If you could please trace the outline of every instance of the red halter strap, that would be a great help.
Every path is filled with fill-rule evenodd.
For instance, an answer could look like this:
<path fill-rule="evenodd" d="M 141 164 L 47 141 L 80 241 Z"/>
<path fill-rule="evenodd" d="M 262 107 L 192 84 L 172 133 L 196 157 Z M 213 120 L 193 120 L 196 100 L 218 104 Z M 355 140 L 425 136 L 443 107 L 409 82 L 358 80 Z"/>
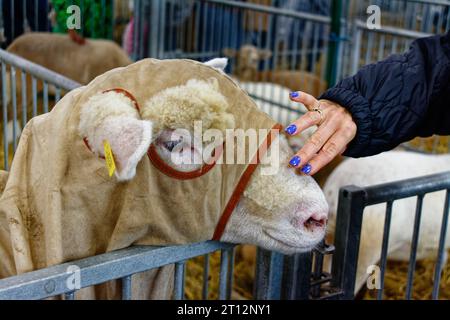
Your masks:
<path fill-rule="evenodd" d="M 264 142 L 262 143 L 255 156 L 242 175 L 237 185 L 220 218 L 215 230 L 212 240 L 219 241 L 222 236 L 228 222 L 241 197 L 249 182 L 252 175 L 255 171 L 257 167 L 260 163 L 262 157 L 264 156 L 271 145 L 273 140 L 273 130 L 279 132 L 282 128 L 281 124 L 276 124 L 269 133 L 266 138 Z"/>

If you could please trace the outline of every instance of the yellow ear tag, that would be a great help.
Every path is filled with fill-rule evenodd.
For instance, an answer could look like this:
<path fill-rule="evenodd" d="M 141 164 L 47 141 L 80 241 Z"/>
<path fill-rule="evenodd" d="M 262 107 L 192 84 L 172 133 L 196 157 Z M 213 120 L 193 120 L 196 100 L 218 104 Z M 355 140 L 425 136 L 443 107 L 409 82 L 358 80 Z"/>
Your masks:
<path fill-rule="evenodd" d="M 109 174 L 109 175 L 111 178 L 116 170 L 116 166 L 114 158 L 110 144 L 106 139 L 104 142 L 104 151 L 106 164 Z"/>

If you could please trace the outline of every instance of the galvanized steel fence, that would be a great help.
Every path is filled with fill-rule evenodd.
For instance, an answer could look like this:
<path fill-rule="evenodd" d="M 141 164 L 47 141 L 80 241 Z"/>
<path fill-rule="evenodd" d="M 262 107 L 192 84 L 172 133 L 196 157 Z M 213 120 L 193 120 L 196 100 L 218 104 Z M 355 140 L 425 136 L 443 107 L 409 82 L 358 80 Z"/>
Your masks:
<path fill-rule="evenodd" d="M 362 19 L 367 1 L 345 2 L 341 31 L 333 35 L 330 0 L 319 12 L 296 12 L 277 2 L 275 6 L 269 6 L 263 1 L 194 0 L 190 1 L 170 0 L 159 1 L 135 0 L 133 17 L 128 12 L 114 23 L 124 25 L 133 19 L 132 55 L 137 59 L 149 56 L 160 58 L 189 58 L 203 61 L 223 55 L 226 49 L 237 51 L 247 44 L 272 54 L 256 63 L 256 71 L 263 76 L 257 80 L 261 82 L 275 82 L 275 71 L 300 72 L 306 78 L 321 81 L 328 80 L 327 71 L 330 43 L 341 43 L 332 57 L 331 63 L 340 64 L 336 74 L 341 77 L 366 64 L 406 49 L 413 39 L 449 29 L 448 1 L 376 1 L 388 15 L 383 19 L 383 30 L 369 30 Z M 383 275 L 385 271 L 389 223 L 393 201 L 410 196 L 419 196 L 416 221 L 420 221 L 421 200 L 426 193 L 447 189 L 446 204 L 442 226 L 433 297 L 437 298 L 442 261 L 449 205 L 450 174 L 443 174 L 368 188 L 343 188 L 340 197 L 332 275 L 322 271 L 324 256 L 332 253 L 334 248 L 324 244 L 314 252 L 289 257 L 259 249 L 254 297 L 258 299 L 326 299 L 353 298 L 363 209 L 370 204 L 387 202 L 386 222 L 381 259 Z M 131 297 L 131 278 L 133 274 L 175 263 L 175 298 L 183 298 L 186 260 L 202 255 L 206 257 L 214 251 L 221 250 L 219 298 L 225 299 L 230 297 L 233 280 L 234 245 L 210 242 L 186 246 L 161 248 L 134 247 L 69 263 L 80 267 L 83 288 L 115 279 L 122 279 L 124 300 Z M 4 167 L 7 170 L 19 136 L 18 132 L 30 117 L 49 111 L 65 92 L 77 88 L 79 84 L 4 51 L 0 51 L 2 90 L 2 116 Z M 67 263 L 0 281 L 0 299 L 22 298 L 27 299 L 41 299 L 63 294 L 68 299 L 75 298 L 74 292 L 65 286 L 67 278 Z M 302 114 L 297 106 L 290 105 L 283 95 L 286 91 L 274 87 L 269 91 L 253 82 L 251 77 L 246 88 L 263 109 L 285 125 Z M 415 227 L 407 297 L 410 297 L 418 231 Z M 205 259 L 203 286 L 203 298 L 208 297 L 208 285 L 209 259 Z M 227 71 L 236 75 L 237 59 L 235 54 Z M 290 80 L 278 83 L 289 90 L 295 84 Z M 405 12 L 404 19 L 395 19 L 394 13 Z M 36 20 L 26 22 L 31 26 L 40 24 L 38 14 Z M 301 89 L 306 91 L 315 89 L 306 87 Z"/>
<path fill-rule="evenodd" d="M 286 125 L 301 115 L 301 109 L 289 100 L 289 92 L 295 89 L 311 92 L 316 95 L 327 87 L 325 79 L 330 24 L 331 18 L 326 15 L 292 10 L 288 7 L 263 5 L 271 1 L 193 0 L 189 1 L 169 0 L 156 1 L 136 0 L 134 10 L 133 58 L 138 59 L 150 56 L 162 59 L 185 58 L 202 61 L 229 55 L 230 63 L 226 71 L 234 76 L 255 100 L 260 107 L 281 123 Z M 248 45 L 255 51 L 242 52 Z M 262 85 L 261 82 L 273 85 Z"/>
<path fill-rule="evenodd" d="M 14 153 L 16 149 L 21 128 L 23 128 L 29 119 L 39 114 L 48 112 L 52 106 L 58 102 L 64 92 L 74 89 L 81 85 L 63 76 L 15 55 L 9 53 L 0 49 L 1 77 L 1 87 L 2 117 L 3 169 L 8 170 L 11 161 L 11 157 Z"/>
<path fill-rule="evenodd" d="M 388 256 L 388 246 L 392 216 L 396 214 L 393 210 L 394 201 L 411 197 L 417 198 L 413 231 L 411 238 L 411 246 L 405 299 L 411 299 L 412 294 L 417 252 L 419 241 L 419 237 L 423 200 L 426 195 L 438 191 L 446 192 L 445 201 L 440 230 L 436 230 L 439 234 L 439 243 L 437 253 L 434 276 L 432 298 L 439 299 L 439 288 L 444 262 L 444 257 L 446 249 L 445 244 L 448 228 L 450 184 L 450 172 L 438 174 L 363 188 L 355 186 L 343 187 L 339 193 L 339 200 L 334 244 L 336 249 L 333 255 L 332 274 L 332 286 L 341 288 L 343 292 L 342 299 L 350 299 L 354 298 L 355 283 L 357 271 L 364 209 L 369 206 L 386 203 L 385 218 L 383 236 L 379 266 L 381 271 L 380 277 L 381 287 L 376 294 L 378 299 L 383 299 L 384 280 Z"/>

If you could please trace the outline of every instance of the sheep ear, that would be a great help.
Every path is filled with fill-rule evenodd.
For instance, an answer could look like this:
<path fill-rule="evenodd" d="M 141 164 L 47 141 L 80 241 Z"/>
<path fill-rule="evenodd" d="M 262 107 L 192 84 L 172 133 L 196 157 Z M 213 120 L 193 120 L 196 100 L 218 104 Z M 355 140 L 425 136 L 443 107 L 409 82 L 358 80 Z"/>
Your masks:
<path fill-rule="evenodd" d="M 236 57 L 237 53 L 237 50 L 230 48 L 226 48 L 224 49 L 223 50 L 223 54 L 227 57 L 232 58 Z"/>
<path fill-rule="evenodd" d="M 132 179 L 136 174 L 136 168 L 141 159 L 147 152 L 152 141 L 152 123 L 149 121 L 145 121 L 127 117 L 113 117 L 108 119 L 98 128 L 97 137 L 103 141 L 103 149 L 106 140 L 110 144 L 116 165 L 116 170 L 115 175 L 119 181 L 127 181 Z"/>
<path fill-rule="evenodd" d="M 135 108 L 132 101 L 124 95 L 116 92 L 109 92 L 93 96 L 81 109 L 79 130 L 81 135 L 86 138 L 92 151 L 99 156 L 105 156 L 105 142 L 109 142 L 116 165 L 115 175 L 119 181 L 124 181 L 131 180 L 136 175 L 136 168 L 139 162 L 146 153 L 152 141 L 152 122 L 145 120 L 141 120 L 138 112 Z"/>
<path fill-rule="evenodd" d="M 213 59 L 204 63 L 206 65 L 216 69 L 222 72 L 224 72 L 228 64 L 228 59 L 226 58 L 217 58 Z"/>
<path fill-rule="evenodd" d="M 258 50 L 259 58 L 262 60 L 268 59 L 272 57 L 272 51 L 267 49 L 260 49 Z"/>

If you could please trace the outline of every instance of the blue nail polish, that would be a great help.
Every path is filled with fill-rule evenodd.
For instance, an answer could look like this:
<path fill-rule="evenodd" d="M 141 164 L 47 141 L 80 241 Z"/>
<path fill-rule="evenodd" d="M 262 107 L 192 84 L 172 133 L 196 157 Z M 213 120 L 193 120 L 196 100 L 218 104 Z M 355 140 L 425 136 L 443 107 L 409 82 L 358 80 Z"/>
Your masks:
<path fill-rule="evenodd" d="M 291 125 L 285 129 L 285 132 L 290 135 L 296 134 L 295 133 L 297 130 L 297 126 L 295 125 Z"/>
<path fill-rule="evenodd" d="M 312 166 L 309 164 L 308 164 L 304 166 L 301 170 L 304 174 L 310 174 L 312 170 Z"/>
<path fill-rule="evenodd" d="M 290 165 L 294 167 L 298 167 L 301 161 L 300 157 L 298 156 L 296 156 L 292 158 L 290 162 Z"/>
<path fill-rule="evenodd" d="M 290 95 L 291 98 L 297 98 L 301 95 L 297 92 L 291 92 Z"/>

